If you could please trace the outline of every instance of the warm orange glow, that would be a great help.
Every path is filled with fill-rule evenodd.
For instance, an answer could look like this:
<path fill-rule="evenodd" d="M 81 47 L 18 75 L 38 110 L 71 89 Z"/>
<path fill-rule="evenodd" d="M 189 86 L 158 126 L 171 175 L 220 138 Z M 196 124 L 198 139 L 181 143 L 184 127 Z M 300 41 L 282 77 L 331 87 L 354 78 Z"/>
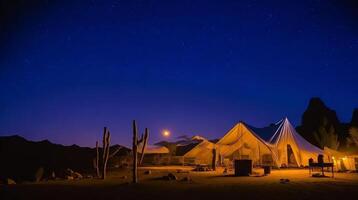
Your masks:
<path fill-rule="evenodd" d="M 169 137 L 170 136 L 170 132 L 167 130 L 163 130 L 162 135 L 165 137 Z"/>

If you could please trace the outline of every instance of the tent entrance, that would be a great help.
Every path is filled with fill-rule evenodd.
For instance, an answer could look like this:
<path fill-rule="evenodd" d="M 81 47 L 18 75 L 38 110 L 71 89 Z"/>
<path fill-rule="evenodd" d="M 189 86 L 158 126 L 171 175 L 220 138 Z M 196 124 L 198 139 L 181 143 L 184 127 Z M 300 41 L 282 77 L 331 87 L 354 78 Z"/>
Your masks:
<path fill-rule="evenodd" d="M 287 160 L 288 166 L 286 167 L 298 167 L 297 161 L 294 154 L 292 149 L 290 145 L 288 143 L 287 145 Z"/>

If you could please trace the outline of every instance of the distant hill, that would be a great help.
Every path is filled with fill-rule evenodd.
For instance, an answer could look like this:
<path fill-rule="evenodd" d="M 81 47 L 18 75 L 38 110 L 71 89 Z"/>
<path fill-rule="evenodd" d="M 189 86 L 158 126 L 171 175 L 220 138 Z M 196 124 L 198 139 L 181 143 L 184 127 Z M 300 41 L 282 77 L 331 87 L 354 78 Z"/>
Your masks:
<path fill-rule="evenodd" d="M 208 140 L 206 138 L 198 135 L 196 135 L 192 137 L 191 140 L 194 141 L 201 141 Z"/>
<path fill-rule="evenodd" d="M 160 141 L 156 143 L 154 143 L 154 145 L 159 146 L 166 146 L 170 144 L 176 144 L 168 141 L 163 141 L 165 140 L 161 141 Z"/>
<path fill-rule="evenodd" d="M 96 153 L 94 148 L 80 147 L 76 145 L 66 146 L 58 144 L 54 144 L 47 140 L 35 142 L 26 140 L 26 139 L 17 135 L 12 136 L 0 136 L 0 156 L 1 160 L 0 169 L 0 178 L 3 179 L 9 177 L 17 181 L 26 180 L 32 180 L 37 169 L 41 167 L 45 168 L 45 173 L 50 173 L 53 171 L 57 174 L 66 169 L 69 168 L 82 173 L 85 172 L 93 172 L 93 160 L 95 157 Z M 129 154 L 130 150 L 124 147 L 115 155 L 117 156 Z M 120 145 L 115 145 L 110 147 L 114 150 Z"/>
<path fill-rule="evenodd" d="M 350 125 L 354 127 L 358 127 L 358 108 L 357 108 L 355 109 L 354 110 L 352 116 L 351 123 L 350 121 Z"/>
<path fill-rule="evenodd" d="M 185 146 L 191 144 L 196 144 L 204 140 L 208 140 L 207 139 L 201 136 L 197 135 L 190 137 L 186 135 L 182 135 L 182 136 L 177 137 L 178 140 L 170 142 L 168 141 L 160 141 L 154 144 L 154 145 L 159 146 L 167 146 L 172 145 Z"/>
<path fill-rule="evenodd" d="M 200 143 L 205 140 L 207 140 L 207 139 L 201 136 L 197 135 L 190 137 L 186 135 L 182 135 L 182 136 L 177 137 L 178 140 L 170 142 L 168 141 L 161 141 L 154 144 L 155 145 L 160 146 L 164 146 L 168 148 L 171 155 L 180 156 L 182 156 Z M 208 140 L 211 142 L 215 143 L 219 140 L 216 139 L 214 140 Z"/>

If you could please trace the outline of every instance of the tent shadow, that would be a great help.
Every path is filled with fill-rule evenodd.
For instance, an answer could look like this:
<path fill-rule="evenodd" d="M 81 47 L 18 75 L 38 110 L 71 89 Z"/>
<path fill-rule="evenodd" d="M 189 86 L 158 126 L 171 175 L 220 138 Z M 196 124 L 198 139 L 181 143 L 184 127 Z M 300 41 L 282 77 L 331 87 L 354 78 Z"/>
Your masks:
<path fill-rule="evenodd" d="M 162 181 L 167 180 L 162 176 L 158 176 L 160 177 L 154 177 L 147 179 L 150 181 Z"/>
<path fill-rule="evenodd" d="M 264 177 L 268 175 L 262 175 L 264 174 L 260 175 L 256 175 L 242 176 L 237 176 L 233 174 L 228 174 L 226 175 L 220 175 L 208 177 L 209 178 L 227 178 L 232 177 L 230 178 L 234 177 L 238 178 L 249 177 L 253 177 L 255 178 L 260 177 Z"/>

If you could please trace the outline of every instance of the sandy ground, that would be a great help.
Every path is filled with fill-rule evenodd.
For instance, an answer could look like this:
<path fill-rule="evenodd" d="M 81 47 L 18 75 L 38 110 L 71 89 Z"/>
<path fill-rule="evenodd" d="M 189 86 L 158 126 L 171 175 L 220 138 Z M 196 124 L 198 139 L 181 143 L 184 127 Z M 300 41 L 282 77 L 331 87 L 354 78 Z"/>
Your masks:
<path fill-rule="evenodd" d="M 0 186 L 0 199 L 49 199 L 53 200 L 58 199 L 165 199 L 219 199 L 224 198 L 247 199 L 336 199 L 340 198 L 351 199 L 356 199 L 358 196 L 358 174 L 352 173 L 336 173 L 334 178 L 314 178 L 310 177 L 307 170 L 273 170 L 269 176 L 258 176 L 263 172 L 257 169 L 258 177 L 234 177 L 230 176 L 230 171 L 228 176 L 224 176 L 220 168 L 217 172 L 192 172 L 190 167 L 180 167 L 183 173 L 177 173 L 178 167 L 157 167 L 153 168 L 142 168 L 139 173 L 140 177 L 140 184 L 130 184 L 130 170 L 112 171 L 109 178 L 106 181 L 93 179 L 66 181 L 54 181 L 26 184 L 7 186 Z M 178 177 L 178 181 L 172 181 L 162 180 L 161 177 L 168 174 L 169 172 L 173 172 Z M 189 176 L 193 181 L 180 181 L 182 178 Z M 149 175 L 145 175 L 143 172 L 149 169 L 153 172 Z M 289 179 L 288 183 L 282 183 L 279 179 Z"/>

